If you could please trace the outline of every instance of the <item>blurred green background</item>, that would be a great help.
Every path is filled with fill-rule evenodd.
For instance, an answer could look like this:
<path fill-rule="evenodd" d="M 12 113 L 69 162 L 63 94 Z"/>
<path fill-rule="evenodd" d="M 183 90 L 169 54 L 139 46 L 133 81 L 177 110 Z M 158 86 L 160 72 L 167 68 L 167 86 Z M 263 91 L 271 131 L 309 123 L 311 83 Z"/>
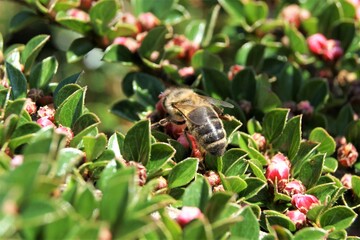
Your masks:
<path fill-rule="evenodd" d="M 82 60 L 76 63 L 67 64 L 65 53 L 72 41 L 80 35 L 57 26 L 46 24 L 40 21 L 35 22 L 24 30 L 17 32 L 13 32 L 10 28 L 10 23 L 12 18 L 16 13 L 25 8 L 20 1 L 8 1 L 0 0 L 0 31 L 4 39 L 5 49 L 10 45 L 17 43 L 25 43 L 37 34 L 47 34 L 51 35 L 51 40 L 45 47 L 41 53 L 40 58 L 44 58 L 54 54 L 59 63 L 59 68 L 54 80 L 55 82 L 59 82 L 66 77 L 82 71 L 84 72 L 81 78 L 80 85 L 87 86 L 87 90 L 85 106 L 92 112 L 98 115 L 101 121 L 99 130 L 107 134 L 112 134 L 115 130 L 124 133 L 132 126 L 132 123 L 122 119 L 112 114 L 109 110 L 112 104 L 121 99 L 125 98 L 121 89 L 121 80 L 128 71 L 132 71 L 130 67 L 125 67 L 120 64 L 113 64 L 105 63 L 101 61 L 102 54 L 100 49 L 96 49 L 92 51 Z"/>

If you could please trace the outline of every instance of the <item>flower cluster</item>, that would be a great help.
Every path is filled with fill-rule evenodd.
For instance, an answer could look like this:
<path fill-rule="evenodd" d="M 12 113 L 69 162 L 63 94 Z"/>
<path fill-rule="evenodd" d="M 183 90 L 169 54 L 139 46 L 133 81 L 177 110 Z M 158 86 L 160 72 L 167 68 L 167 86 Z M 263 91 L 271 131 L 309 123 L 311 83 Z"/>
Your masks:
<path fill-rule="evenodd" d="M 298 28 L 299 28 L 302 22 L 310 18 L 311 16 L 310 12 L 307 10 L 306 9 L 302 9 L 299 5 L 293 4 L 292 4 L 283 8 L 280 14 L 281 18 L 285 21 L 293 25 Z"/>
<path fill-rule="evenodd" d="M 307 38 L 307 43 L 310 51 L 314 54 L 321 57 L 322 58 L 326 61 L 333 62 L 337 60 L 342 57 L 343 53 L 343 50 L 339 41 L 334 39 L 327 39 L 323 34 L 319 33 L 317 33 Z"/>

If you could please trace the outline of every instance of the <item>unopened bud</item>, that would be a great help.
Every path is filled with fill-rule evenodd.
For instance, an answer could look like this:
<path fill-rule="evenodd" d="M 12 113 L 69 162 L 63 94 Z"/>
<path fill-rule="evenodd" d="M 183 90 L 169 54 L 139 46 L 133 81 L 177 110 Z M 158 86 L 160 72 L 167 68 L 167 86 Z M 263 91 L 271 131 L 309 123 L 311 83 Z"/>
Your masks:
<path fill-rule="evenodd" d="M 221 180 L 219 174 L 213 171 L 207 171 L 204 176 L 212 187 L 219 185 L 221 182 Z"/>
<path fill-rule="evenodd" d="M 358 156 L 358 152 L 357 150 L 352 143 L 348 143 L 348 144 L 340 146 L 337 151 L 337 154 L 338 160 L 340 163 L 342 165 L 346 167 L 350 167 L 354 165 L 357 160 Z"/>
<path fill-rule="evenodd" d="M 295 224 L 297 229 L 299 229 L 303 227 L 306 222 L 306 215 L 302 212 L 298 210 L 291 210 L 286 212 L 286 216 Z"/>
<path fill-rule="evenodd" d="M 341 182 L 343 186 L 347 189 L 352 189 L 352 175 L 350 174 L 343 174 L 345 175 L 341 178 Z"/>
<path fill-rule="evenodd" d="M 31 98 L 27 98 L 25 102 L 25 110 L 31 115 L 35 114 L 37 110 L 37 107 L 35 102 L 33 102 Z"/>
<path fill-rule="evenodd" d="M 297 209 L 306 214 L 311 208 L 320 203 L 318 199 L 314 196 L 309 194 L 294 194 L 291 201 L 292 205 L 296 207 Z"/>
<path fill-rule="evenodd" d="M 287 182 L 290 174 L 290 163 L 288 159 L 281 153 L 277 153 L 279 154 L 274 155 L 271 160 L 269 165 L 268 166 L 265 174 L 268 181 L 270 181 L 273 185 L 276 181 L 278 184 L 278 186 L 282 185 Z"/>
<path fill-rule="evenodd" d="M 181 227 L 185 227 L 187 224 L 196 219 L 199 219 L 203 217 L 203 215 L 199 208 L 195 207 L 184 206 L 181 210 L 181 211 L 176 220 L 178 220 L 177 221 Z"/>
<path fill-rule="evenodd" d="M 288 182 L 283 190 L 283 192 L 287 194 L 289 196 L 291 196 L 295 194 L 304 194 L 306 190 L 304 185 L 298 180 L 295 180 Z"/>

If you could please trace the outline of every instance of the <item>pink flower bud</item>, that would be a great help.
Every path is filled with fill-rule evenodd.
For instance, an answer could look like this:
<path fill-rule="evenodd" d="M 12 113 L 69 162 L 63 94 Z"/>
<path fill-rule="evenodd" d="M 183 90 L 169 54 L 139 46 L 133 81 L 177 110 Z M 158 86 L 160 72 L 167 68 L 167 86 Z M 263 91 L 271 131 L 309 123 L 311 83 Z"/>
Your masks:
<path fill-rule="evenodd" d="M 72 17 L 78 20 L 86 22 L 90 21 L 90 19 L 89 14 L 84 11 L 74 8 L 72 9 L 67 10 L 67 15 Z"/>
<path fill-rule="evenodd" d="M 297 229 L 299 229 L 304 226 L 304 225 L 306 221 L 306 215 L 302 212 L 298 210 L 291 210 L 286 212 L 286 216 L 290 218 L 291 221 L 295 224 Z"/>
<path fill-rule="evenodd" d="M 311 116 L 313 113 L 314 109 L 313 107 L 308 100 L 306 100 L 299 102 L 297 105 L 297 110 L 303 114 L 307 116 Z"/>
<path fill-rule="evenodd" d="M 244 66 L 236 64 L 232 66 L 231 66 L 228 72 L 228 76 L 229 80 L 232 80 L 237 73 L 244 69 Z"/>
<path fill-rule="evenodd" d="M 266 149 L 266 140 L 264 136 L 262 134 L 258 133 L 254 133 L 252 136 L 253 139 L 258 147 L 259 150 L 261 151 Z"/>
<path fill-rule="evenodd" d="M 219 174 L 213 171 L 207 171 L 204 176 L 212 187 L 219 185 L 221 182 L 221 180 Z"/>
<path fill-rule="evenodd" d="M 309 11 L 305 9 L 301 9 L 300 6 L 299 6 L 295 4 L 291 4 L 283 8 L 282 13 L 281 11 L 281 16 L 284 20 L 298 28 L 300 26 L 301 22 L 309 18 L 310 18 L 310 13 Z"/>
<path fill-rule="evenodd" d="M 37 121 L 37 125 L 38 123 L 42 128 L 50 126 L 52 127 L 56 127 L 55 124 L 46 117 L 41 117 L 43 118 L 39 118 Z"/>
<path fill-rule="evenodd" d="M 43 107 L 40 107 L 37 113 L 38 113 L 39 117 L 44 118 L 46 117 L 47 118 L 51 121 L 54 121 L 55 114 L 55 110 L 53 106 L 54 105 L 47 105 Z"/>
<path fill-rule="evenodd" d="M 341 178 L 341 182 L 345 188 L 350 189 L 352 189 L 352 175 L 350 174 L 343 174 L 345 175 Z"/>
<path fill-rule="evenodd" d="M 315 196 L 308 194 L 294 194 L 291 201 L 292 205 L 305 214 L 314 206 L 321 203 L 319 201 Z"/>
<path fill-rule="evenodd" d="M 195 71 L 193 67 L 189 66 L 191 67 L 185 67 L 178 70 L 179 75 L 184 78 L 190 76 L 194 75 Z"/>
<path fill-rule="evenodd" d="M 132 166 L 136 167 L 138 176 L 137 181 L 139 185 L 140 186 L 141 186 L 145 185 L 147 177 L 147 175 L 146 168 L 140 163 L 133 161 L 125 162 L 125 164 L 128 166 Z"/>
<path fill-rule="evenodd" d="M 22 155 L 15 155 L 11 160 L 10 165 L 13 169 L 18 167 L 23 164 L 24 158 L 24 156 Z"/>
<path fill-rule="evenodd" d="M 295 194 L 304 194 L 306 190 L 304 185 L 298 180 L 295 180 L 288 182 L 283 190 L 283 192 L 287 194 L 289 196 L 291 196 Z"/>
<path fill-rule="evenodd" d="M 132 52 L 136 52 L 139 47 L 139 46 L 138 42 L 134 39 L 129 37 L 118 37 L 113 40 L 113 44 L 115 44 L 122 45 L 126 47 Z"/>
<path fill-rule="evenodd" d="M 35 114 L 37 110 L 37 107 L 35 102 L 33 102 L 31 98 L 26 98 L 25 105 L 25 110 L 31 115 Z"/>
<path fill-rule="evenodd" d="M 339 41 L 331 39 L 330 39 L 326 41 L 328 42 L 327 43 L 325 51 L 323 52 L 323 56 L 324 60 L 329 61 L 334 61 L 338 59 L 343 55 L 343 51 L 341 45 Z"/>
<path fill-rule="evenodd" d="M 146 12 L 148 13 L 143 13 L 138 16 L 138 19 L 144 31 L 145 30 L 149 30 L 159 25 L 160 24 L 160 20 L 153 14 L 150 12 Z"/>
<path fill-rule="evenodd" d="M 203 215 L 199 208 L 195 207 L 184 206 L 181 210 L 181 211 L 176 220 L 181 227 L 185 227 L 187 224 L 196 219 L 199 219 L 203 217 Z"/>
<path fill-rule="evenodd" d="M 186 127 L 186 124 L 180 124 L 182 125 L 171 123 L 170 123 L 165 126 L 165 132 L 169 135 L 176 139 L 180 137 L 183 133 Z"/>
<path fill-rule="evenodd" d="M 337 151 L 337 157 L 340 164 L 346 167 L 350 167 L 354 165 L 357 160 L 358 156 L 358 154 L 357 150 L 352 143 L 348 143 L 348 144 L 340 146 Z"/>
<path fill-rule="evenodd" d="M 319 55 L 323 54 L 323 53 L 327 46 L 327 40 L 325 36 L 322 34 L 319 33 L 312 35 L 309 37 L 308 36 L 307 43 L 309 48 L 312 53 Z"/>
<path fill-rule="evenodd" d="M 225 190 L 223 185 L 221 184 L 213 187 L 213 192 L 224 192 Z"/>
<path fill-rule="evenodd" d="M 190 143 L 185 133 L 184 132 L 177 138 L 177 142 L 179 142 L 184 148 L 189 149 L 190 145 Z"/>
<path fill-rule="evenodd" d="M 160 176 L 161 177 L 157 178 L 158 183 L 156 187 L 155 186 L 155 190 L 158 190 L 163 189 L 168 187 L 168 183 L 166 179 L 164 177 Z"/>
<path fill-rule="evenodd" d="M 278 185 L 286 183 L 288 180 L 290 172 L 290 165 L 289 160 L 281 153 L 279 153 L 272 157 L 272 158 L 269 165 L 268 166 L 265 173 L 267 180 L 271 182 L 273 184 L 277 181 Z"/>
<path fill-rule="evenodd" d="M 69 145 L 74 136 L 74 135 L 71 129 L 67 127 L 61 125 L 60 124 L 58 128 L 56 128 L 55 132 L 59 134 L 62 134 L 66 136 L 66 145 Z"/>

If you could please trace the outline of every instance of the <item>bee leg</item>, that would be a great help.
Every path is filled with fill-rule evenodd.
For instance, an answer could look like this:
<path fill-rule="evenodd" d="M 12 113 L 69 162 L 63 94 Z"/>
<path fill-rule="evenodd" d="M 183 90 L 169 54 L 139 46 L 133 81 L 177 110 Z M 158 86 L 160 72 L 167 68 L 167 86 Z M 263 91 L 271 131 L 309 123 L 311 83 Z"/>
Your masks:
<path fill-rule="evenodd" d="M 157 122 L 152 124 L 151 127 L 152 129 L 157 128 L 161 126 L 166 126 L 170 121 L 166 118 L 164 118 Z"/>
<path fill-rule="evenodd" d="M 230 121 L 234 119 L 234 117 L 228 114 L 219 114 L 219 117 L 220 119 Z"/>

